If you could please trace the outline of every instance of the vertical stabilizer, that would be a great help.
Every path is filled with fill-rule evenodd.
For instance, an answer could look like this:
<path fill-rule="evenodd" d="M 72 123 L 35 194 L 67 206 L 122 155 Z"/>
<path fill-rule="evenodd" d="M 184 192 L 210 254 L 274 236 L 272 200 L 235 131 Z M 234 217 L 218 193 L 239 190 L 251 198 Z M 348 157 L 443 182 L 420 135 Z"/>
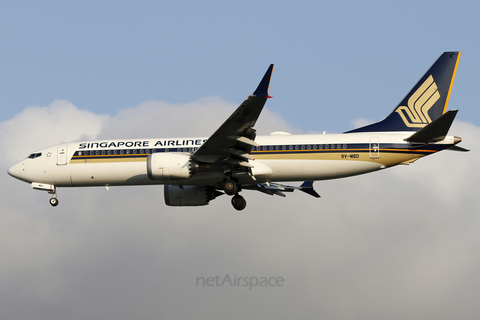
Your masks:
<path fill-rule="evenodd" d="M 417 131 L 421 129 L 444 114 L 446 110 L 458 63 L 460 56 L 460 52 L 444 52 L 398 105 L 389 116 L 379 122 L 346 132 L 348 133 L 357 132 L 375 132 L 398 131 Z"/>

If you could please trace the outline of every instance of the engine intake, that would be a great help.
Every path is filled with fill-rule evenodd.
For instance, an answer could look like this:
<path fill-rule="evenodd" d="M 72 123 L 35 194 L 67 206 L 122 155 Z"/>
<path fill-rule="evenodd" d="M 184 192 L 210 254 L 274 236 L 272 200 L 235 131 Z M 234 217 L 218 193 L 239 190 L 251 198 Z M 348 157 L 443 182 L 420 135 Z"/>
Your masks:
<path fill-rule="evenodd" d="M 196 171 L 198 166 L 190 156 L 190 155 L 178 153 L 154 153 L 147 156 L 147 173 L 150 180 L 167 181 L 189 179 Z"/>
<path fill-rule="evenodd" d="M 183 186 L 183 187 L 172 185 L 164 185 L 164 194 L 165 204 L 169 206 L 197 206 L 208 205 L 209 201 L 214 199 L 219 196 L 223 194 L 211 187 L 195 186 Z"/>

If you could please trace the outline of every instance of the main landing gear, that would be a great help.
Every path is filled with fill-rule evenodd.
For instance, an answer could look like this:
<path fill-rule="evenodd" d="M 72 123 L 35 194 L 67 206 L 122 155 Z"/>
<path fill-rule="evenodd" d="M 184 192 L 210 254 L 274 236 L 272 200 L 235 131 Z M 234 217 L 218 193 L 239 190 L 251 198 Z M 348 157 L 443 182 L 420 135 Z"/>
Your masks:
<path fill-rule="evenodd" d="M 224 192 L 228 195 L 233 195 L 238 193 L 238 187 L 235 181 L 232 180 L 228 178 L 224 181 Z"/>
<path fill-rule="evenodd" d="M 224 182 L 224 192 L 228 195 L 234 195 L 231 201 L 231 202 L 233 206 L 236 210 L 243 210 L 246 206 L 246 200 L 241 196 L 237 193 L 240 191 L 238 186 L 236 182 L 227 177 Z"/>
<path fill-rule="evenodd" d="M 246 200 L 241 196 L 237 193 L 232 199 L 231 202 L 234 208 L 239 211 L 243 210 L 246 206 Z"/>

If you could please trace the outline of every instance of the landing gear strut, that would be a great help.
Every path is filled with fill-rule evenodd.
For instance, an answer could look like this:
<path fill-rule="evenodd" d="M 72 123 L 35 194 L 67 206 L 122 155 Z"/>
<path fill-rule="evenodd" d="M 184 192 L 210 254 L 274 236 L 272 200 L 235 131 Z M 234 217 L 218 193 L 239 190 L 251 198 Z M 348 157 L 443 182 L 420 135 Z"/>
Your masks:
<path fill-rule="evenodd" d="M 246 206 L 246 200 L 241 196 L 237 193 L 232 199 L 231 202 L 234 208 L 239 211 L 243 210 Z"/>

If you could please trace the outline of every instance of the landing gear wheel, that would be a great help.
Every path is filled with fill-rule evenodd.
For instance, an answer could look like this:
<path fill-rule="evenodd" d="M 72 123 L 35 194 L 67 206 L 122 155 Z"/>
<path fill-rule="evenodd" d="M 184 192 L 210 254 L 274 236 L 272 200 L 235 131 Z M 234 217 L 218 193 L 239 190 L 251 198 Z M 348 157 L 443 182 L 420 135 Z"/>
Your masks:
<path fill-rule="evenodd" d="M 236 182 L 232 180 L 228 179 L 224 181 L 224 192 L 228 195 L 233 195 L 237 193 L 238 189 Z"/>
<path fill-rule="evenodd" d="M 243 210 L 246 206 L 246 200 L 241 196 L 237 194 L 232 198 L 231 202 L 234 208 L 239 211 Z"/>
<path fill-rule="evenodd" d="M 52 206 L 56 207 L 59 203 L 58 199 L 54 197 L 52 197 L 49 201 Z"/>

